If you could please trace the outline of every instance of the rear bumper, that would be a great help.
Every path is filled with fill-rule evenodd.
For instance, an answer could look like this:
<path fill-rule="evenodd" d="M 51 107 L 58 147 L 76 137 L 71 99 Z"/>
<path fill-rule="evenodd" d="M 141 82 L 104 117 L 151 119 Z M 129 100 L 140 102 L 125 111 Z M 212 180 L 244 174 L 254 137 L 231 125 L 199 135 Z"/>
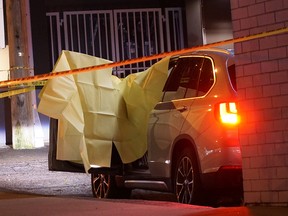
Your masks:
<path fill-rule="evenodd" d="M 228 189 L 243 190 L 242 166 L 224 166 L 219 168 L 217 172 L 209 173 L 202 174 L 201 177 L 202 185 L 204 189 L 215 190 Z"/>

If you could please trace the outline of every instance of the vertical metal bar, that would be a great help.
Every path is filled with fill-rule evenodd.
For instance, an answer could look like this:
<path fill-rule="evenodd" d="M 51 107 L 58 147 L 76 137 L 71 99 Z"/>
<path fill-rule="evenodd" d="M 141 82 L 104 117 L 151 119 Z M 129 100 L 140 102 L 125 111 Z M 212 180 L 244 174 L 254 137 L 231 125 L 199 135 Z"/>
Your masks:
<path fill-rule="evenodd" d="M 142 31 L 141 32 L 141 40 L 142 52 L 142 56 L 146 55 L 145 54 L 145 42 L 144 44 L 145 39 L 143 33 L 144 32 L 143 25 L 143 21 L 142 12 L 138 12 L 140 13 L 141 28 Z M 143 62 L 143 65 L 145 65 L 145 62 Z"/>
<path fill-rule="evenodd" d="M 155 40 L 154 49 L 155 49 L 153 54 L 158 53 L 158 33 L 156 25 L 157 25 L 156 17 L 158 13 L 158 17 L 159 16 L 161 15 L 156 11 L 154 11 L 153 13 L 154 29 L 154 33 L 155 31 L 154 36 Z M 151 52 L 150 54 L 152 54 Z"/>
<path fill-rule="evenodd" d="M 58 50 L 58 54 L 59 56 L 62 50 L 61 34 L 60 24 L 60 20 L 59 13 L 56 14 L 57 19 L 56 24 L 57 22 L 57 38 Z"/>
<path fill-rule="evenodd" d="M 162 16 L 161 9 L 159 9 L 159 14 L 158 18 L 159 24 L 159 36 L 160 46 L 160 50 L 157 51 L 161 52 L 164 52 L 164 38 L 163 38 L 164 36 L 162 22 Z"/>
<path fill-rule="evenodd" d="M 167 51 L 171 51 L 171 44 L 170 40 L 171 42 L 170 33 L 170 29 L 169 20 L 170 22 L 169 15 L 169 11 L 166 7 L 165 12 L 166 28 L 167 45 Z"/>
<path fill-rule="evenodd" d="M 91 40 L 92 52 L 93 56 L 95 56 L 95 47 L 94 40 L 94 36 L 93 31 L 94 33 L 93 20 L 93 15 L 94 14 L 90 13 L 90 24 L 91 34 L 90 32 L 91 36 Z"/>
<path fill-rule="evenodd" d="M 85 51 L 86 49 L 85 53 L 88 54 L 89 54 L 88 51 L 88 47 L 87 43 L 88 43 L 87 39 L 87 35 L 86 20 L 86 14 L 81 15 L 83 16 L 84 28 L 84 39 L 83 39 L 85 42 Z"/>
<path fill-rule="evenodd" d="M 176 11 L 171 11 L 172 13 L 172 17 L 173 31 L 174 45 L 174 50 L 176 50 L 178 46 L 177 45 L 177 38 L 176 29 L 177 31 L 176 27 L 175 12 Z"/>
<path fill-rule="evenodd" d="M 79 15 L 77 14 L 73 15 L 76 16 L 77 31 L 77 35 L 78 39 L 77 37 L 78 46 L 78 50 L 77 51 L 81 53 L 82 52 L 81 47 L 80 39 L 81 40 L 80 35 L 80 31 L 79 27 L 80 29 L 79 24 Z"/>
<path fill-rule="evenodd" d="M 73 16 L 69 15 L 70 25 L 70 38 L 71 42 L 70 40 L 71 48 L 71 50 L 74 51 L 73 35 L 72 31 L 73 32 L 72 17 Z"/>
<path fill-rule="evenodd" d="M 151 48 L 151 42 L 150 27 L 149 12 L 149 11 L 146 12 L 147 16 L 146 18 L 147 22 L 147 33 L 148 39 L 147 37 L 148 41 L 148 53 L 145 53 L 146 56 L 150 52 Z M 150 65 L 152 65 L 152 60 L 148 61 L 150 62 Z"/>
<path fill-rule="evenodd" d="M 101 29 L 100 20 L 100 15 L 101 14 L 97 13 L 97 19 L 98 17 L 97 22 L 97 23 L 99 31 L 98 32 L 99 36 L 98 40 L 99 48 L 99 57 L 102 57 L 102 50 L 101 35 L 101 31 L 100 27 Z"/>
<path fill-rule="evenodd" d="M 131 50 L 132 44 L 130 34 L 130 29 L 129 16 L 129 12 L 126 12 L 126 16 L 127 30 L 127 48 L 126 46 L 127 51 L 126 49 L 128 56 L 128 57 L 130 60 L 132 56 L 131 55 Z M 129 65 L 129 71 L 130 75 L 132 73 L 131 69 L 131 65 Z"/>
<path fill-rule="evenodd" d="M 109 41 L 108 29 L 108 25 L 107 20 L 106 13 L 102 14 L 104 15 L 104 26 L 105 30 L 106 44 L 106 51 L 107 55 L 106 58 L 109 59 L 110 59 L 109 46 L 110 42 Z"/>
<path fill-rule="evenodd" d="M 124 48 L 125 48 L 124 44 L 123 31 L 123 23 L 122 16 L 121 15 L 123 14 L 119 13 L 120 18 L 120 22 L 121 26 L 119 27 L 121 27 L 120 31 L 121 39 L 121 44 L 120 42 L 121 46 L 122 58 L 119 60 L 123 60 L 123 59 L 125 55 Z"/>
<path fill-rule="evenodd" d="M 49 17 L 50 33 L 50 39 L 51 37 L 50 42 L 51 50 L 52 54 L 51 52 L 52 56 L 52 65 L 53 65 L 55 64 L 54 59 L 55 59 L 54 52 L 55 52 L 54 49 L 54 45 L 53 30 L 53 19 L 52 15 L 48 15 Z"/>
<path fill-rule="evenodd" d="M 68 39 L 69 40 L 68 36 L 69 32 L 68 34 L 68 28 L 67 17 L 68 15 L 64 12 L 63 16 L 64 20 L 64 34 L 65 48 L 67 50 L 69 50 L 69 43 Z"/>
<path fill-rule="evenodd" d="M 109 21 L 110 29 L 111 42 L 112 50 L 112 60 L 115 61 L 116 61 L 115 46 L 115 41 L 114 36 L 116 31 L 114 29 L 113 22 L 112 24 L 113 16 L 112 11 L 111 11 L 107 14 L 109 14 L 109 19 L 110 23 Z"/>
<path fill-rule="evenodd" d="M 134 35 L 135 50 L 135 54 L 137 58 L 139 56 L 138 53 L 138 43 L 137 32 L 137 28 L 136 15 L 134 10 L 133 13 L 133 19 Z M 137 64 L 137 68 L 139 68 L 139 64 L 137 61 L 136 66 Z"/>
<path fill-rule="evenodd" d="M 179 25 L 180 29 L 179 29 L 180 34 L 179 37 L 180 35 L 179 41 L 180 39 L 180 47 L 177 48 L 180 49 L 184 48 L 184 37 L 183 28 L 183 24 L 182 13 L 181 8 L 178 8 L 179 16 L 178 21 L 179 19 Z"/>
<path fill-rule="evenodd" d="M 119 42 L 118 28 L 119 30 L 118 21 L 118 15 L 117 17 L 118 12 L 116 11 L 114 11 L 114 22 L 115 34 L 115 38 L 116 44 L 115 42 L 116 54 L 116 61 L 119 61 L 120 59 L 120 55 L 119 57 L 120 53 Z"/>

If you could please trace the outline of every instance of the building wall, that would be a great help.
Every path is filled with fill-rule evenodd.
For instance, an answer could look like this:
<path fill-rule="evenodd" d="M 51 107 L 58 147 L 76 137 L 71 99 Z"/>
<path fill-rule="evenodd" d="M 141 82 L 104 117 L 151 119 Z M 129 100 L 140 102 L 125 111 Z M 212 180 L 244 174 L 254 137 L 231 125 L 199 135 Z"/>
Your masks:
<path fill-rule="evenodd" d="M 244 200 L 246 204 L 256 204 L 288 206 L 288 33 L 257 39 L 241 43 L 235 44 L 235 52 L 237 59 L 237 79 L 240 101 L 240 107 L 243 114 L 242 125 L 240 129 L 240 142 L 242 146 L 244 189 Z M 274 30 L 288 26 L 288 0 L 230 0 L 231 6 L 234 37 L 241 37 L 261 32 Z"/>

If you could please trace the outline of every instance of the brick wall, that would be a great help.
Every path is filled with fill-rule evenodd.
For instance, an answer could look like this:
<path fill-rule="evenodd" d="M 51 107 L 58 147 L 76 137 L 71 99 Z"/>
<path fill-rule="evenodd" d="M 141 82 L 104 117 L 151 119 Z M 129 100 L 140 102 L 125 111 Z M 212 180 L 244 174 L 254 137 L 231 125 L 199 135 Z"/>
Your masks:
<path fill-rule="evenodd" d="M 288 34 L 278 35 L 235 44 L 235 52 L 237 59 L 236 63 L 238 91 L 240 99 L 240 108 L 243 113 L 242 124 L 240 128 L 240 142 L 242 147 L 244 188 L 244 202 L 248 205 L 259 204 L 277 206 L 288 206 Z M 240 37 L 257 33 L 288 27 L 288 0 L 230 0 L 234 35 L 234 37 Z"/>

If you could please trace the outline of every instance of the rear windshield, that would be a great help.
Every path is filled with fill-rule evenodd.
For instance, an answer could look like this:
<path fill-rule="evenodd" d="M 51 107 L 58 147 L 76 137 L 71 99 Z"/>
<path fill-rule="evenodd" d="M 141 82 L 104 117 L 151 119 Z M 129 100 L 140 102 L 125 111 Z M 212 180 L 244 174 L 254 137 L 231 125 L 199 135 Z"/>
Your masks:
<path fill-rule="evenodd" d="M 236 76 L 235 64 L 234 64 L 230 66 L 229 65 L 228 70 L 229 76 L 231 84 L 235 91 L 237 91 Z"/>

